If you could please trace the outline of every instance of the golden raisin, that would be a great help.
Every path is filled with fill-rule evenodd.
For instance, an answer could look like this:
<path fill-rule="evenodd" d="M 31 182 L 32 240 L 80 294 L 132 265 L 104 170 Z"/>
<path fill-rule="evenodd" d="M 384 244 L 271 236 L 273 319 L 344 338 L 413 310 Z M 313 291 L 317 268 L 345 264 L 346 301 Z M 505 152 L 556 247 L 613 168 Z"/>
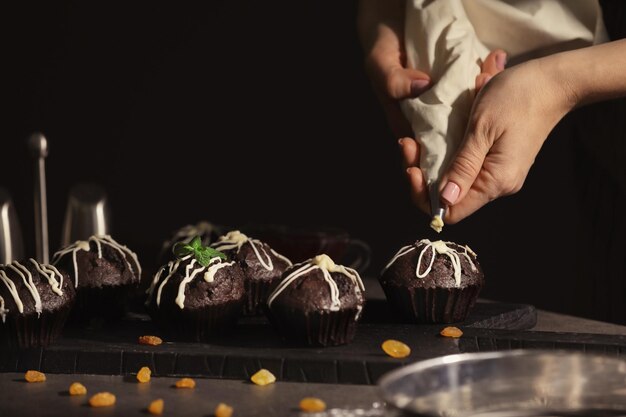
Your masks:
<path fill-rule="evenodd" d="M 137 380 L 141 383 L 145 383 L 150 381 L 151 376 L 151 372 L 150 368 L 146 367 L 142 367 L 138 372 L 136 376 Z"/>
<path fill-rule="evenodd" d="M 70 385 L 69 390 L 69 394 L 72 395 L 84 395 L 88 392 L 87 391 L 86 387 L 82 384 L 78 382 L 75 382 Z"/>
<path fill-rule="evenodd" d="M 387 340 L 382 343 L 381 347 L 386 354 L 394 358 L 404 358 L 410 355 L 411 351 L 410 347 L 404 343 L 396 340 Z"/>
<path fill-rule="evenodd" d="M 162 344 L 162 339 L 156 336 L 148 335 L 143 335 L 145 336 L 140 336 L 138 340 L 139 344 L 146 345 L 156 346 Z"/>
<path fill-rule="evenodd" d="M 231 417 L 233 414 L 233 407 L 230 406 L 224 403 L 219 403 L 216 408 L 214 412 L 214 416 L 217 417 Z"/>
<path fill-rule="evenodd" d="M 108 392 L 101 392 L 94 395 L 89 399 L 89 403 L 91 407 L 105 407 L 114 405 L 116 401 L 116 396 Z"/>
<path fill-rule="evenodd" d="M 175 383 L 176 388 L 195 388 L 196 384 L 194 380 L 190 378 L 182 378 Z"/>
<path fill-rule="evenodd" d="M 148 408 L 148 412 L 151 414 L 156 415 L 161 415 L 163 412 L 164 407 L 164 403 L 163 399 L 158 399 L 151 402 Z"/>
<path fill-rule="evenodd" d="M 263 386 L 274 383 L 276 381 L 276 377 L 269 371 L 265 369 L 261 369 L 252 376 L 251 379 L 252 382 L 257 385 Z"/>
<path fill-rule="evenodd" d="M 32 370 L 30 370 L 25 373 L 25 380 L 30 383 L 37 382 L 44 382 L 46 381 L 46 377 L 44 373 L 38 371 Z"/>
<path fill-rule="evenodd" d="M 312 397 L 305 397 L 300 401 L 299 406 L 302 411 L 307 412 L 322 412 L 326 410 L 326 405 L 324 401 L 318 398 Z"/>
<path fill-rule="evenodd" d="M 461 337 L 463 333 L 459 328 L 450 326 L 451 327 L 445 327 L 440 333 L 441 336 L 455 338 L 459 338 Z"/>

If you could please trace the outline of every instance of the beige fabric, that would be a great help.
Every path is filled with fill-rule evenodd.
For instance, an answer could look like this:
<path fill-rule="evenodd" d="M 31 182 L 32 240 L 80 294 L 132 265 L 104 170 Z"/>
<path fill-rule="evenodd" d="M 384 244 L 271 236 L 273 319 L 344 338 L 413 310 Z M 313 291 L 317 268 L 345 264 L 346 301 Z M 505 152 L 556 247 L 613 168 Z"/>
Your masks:
<path fill-rule="evenodd" d="M 607 40 L 606 31 L 602 22 L 598 0 L 407 0 L 405 35 L 408 65 L 430 74 L 434 86 L 418 98 L 404 100 L 401 104 L 402 110 L 411 123 L 415 135 L 421 146 L 420 166 L 424 171 L 428 184 L 437 181 L 444 172 L 463 138 L 474 95 L 475 78 L 480 73 L 480 63 L 492 49 L 500 48 L 506 51 L 511 62 L 562 50 L 586 46 Z"/>

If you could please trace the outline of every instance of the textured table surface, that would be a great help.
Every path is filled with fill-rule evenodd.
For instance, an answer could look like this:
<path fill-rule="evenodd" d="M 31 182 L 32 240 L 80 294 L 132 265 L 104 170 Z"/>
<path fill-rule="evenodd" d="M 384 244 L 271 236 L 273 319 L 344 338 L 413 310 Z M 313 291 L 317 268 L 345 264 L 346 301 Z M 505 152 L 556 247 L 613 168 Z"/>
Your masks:
<path fill-rule="evenodd" d="M 140 384 L 132 377 L 92 375 L 72 375 L 50 374 L 44 383 L 25 383 L 22 374 L 11 373 L 0 375 L 0 413 L 3 417 L 16 416 L 46 417 L 51 416 L 147 416 L 146 409 L 150 402 L 160 397 L 165 401 L 164 416 L 188 416 L 211 417 L 216 406 L 221 401 L 234 407 L 234 416 L 266 417 L 277 416 L 300 416 L 298 405 L 301 399 L 308 396 L 323 398 L 329 408 L 349 410 L 358 415 L 356 410 L 370 410 L 369 416 L 382 414 L 371 411 L 374 403 L 378 400 L 376 386 L 299 383 L 280 382 L 262 387 L 244 381 L 226 380 L 196 379 L 197 386 L 193 389 L 173 389 L 176 378 L 154 378 L 148 383 Z M 108 391 L 116 395 L 116 404 L 110 407 L 95 409 L 88 406 L 88 399 L 92 393 Z M 78 380 L 88 388 L 86 396 L 69 396 L 67 392 L 69 385 Z"/>
<path fill-rule="evenodd" d="M 323 399 L 332 411 L 318 416 L 383 416 L 382 410 L 373 408 L 373 404 L 380 403 L 377 387 L 372 385 L 324 384 L 280 381 L 271 386 L 259 387 L 244 380 L 224 380 L 196 378 L 197 386 L 194 390 L 182 391 L 171 387 L 178 378 L 154 377 L 149 384 L 138 384 L 132 376 L 49 374 L 46 383 L 30 384 L 23 381 L 23 373 L 0 373 L 0 416 L 56 416 L 101 415 L 146 416 L 146 406 L 157 397 L 165 400 L 165 415 L 211 417 L 217 403 L 226 402 L 235 408 L 235 416 L 300 416 L 297 406 L 302 397 L 315 396 Z M 536 326 L 528 334 L 537 339 L 558 337 L 564 340 L 579 338 L 578 333 L 586 333 L 585 338 L 593 343 L 603 343 L 614 339 L 623 340 L 618 335 L 626 335 L 626 327 L 538 310 Z M 90 393 L 106 390 L 117 395 L 117 405 L 104 409 L 93 409 L 86 405 L 88 397 L 71 397 L 67 395 L 68 386 L 75 381 L 79 381 L 86 385 Z M 441 354 L 460 352 L 452 340 L 448 349 L 444 349 Z M 495 339 L 506 338 L 514 334 L 496 333 Z M 470 329 L 468 333 L 482 331 L 479 329 Z"/>

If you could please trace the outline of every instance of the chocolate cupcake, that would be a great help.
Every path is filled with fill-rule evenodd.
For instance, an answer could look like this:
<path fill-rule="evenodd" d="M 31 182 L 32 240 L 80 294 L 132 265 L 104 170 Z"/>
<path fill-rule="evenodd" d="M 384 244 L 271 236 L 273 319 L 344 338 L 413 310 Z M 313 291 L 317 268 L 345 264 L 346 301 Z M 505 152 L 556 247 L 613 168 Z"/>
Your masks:
<path fill-rule="evenodd" d="M 76 302 L 72 314 L 72 319 L 79 321 L 87 321 L 95 317 L 110 319 L 119 318 L 125 314 L 129 301 L 140 281 L 141 269 L 136 254 L 125 246 L 118 243 L 107 235 L 90 237 L 87 241 L 78 241 L 54 254 L 53 264 L 63 270 L 68 272 L 73 279 L 76 290 Z"/>
<path fill-rule="evenodd" d="M 148 290 L 147 309 L 156 324 L 171 338 L 180 340 L 207 341 L 222 333 L 231 329 L 241 314 L 244 298 L 244 273 L 236 261 L 226 261 L 226 256 L 218 251 L 202 245 L 199 236 L 187 245 L 181 244 L 174 248 L 178 258 L 170 262 L 156 273 Z"/>
<path fill-rule="evenodd" d="M 273 283 L 277 282 L 285 270 L 292 265 L 291 261 L 270 248 L 266 243 L 253 239 L 238 231 L 232 231 L 217 239 L 219 240 L 210 246 L 224 253 L 230 258 L 238 262 L 245 273 L 245 285 L 246 297 L 243 311 L 245 315 L 259 315 L 263 313 L 263 307 L 267 299 L 267 295 Z"/>
<path fill-rule="evenodd" d="M 61 332 L 73 304 L 75 297 L 74 287 L 68 275 L 63 273 L 53 266 L 39 263 L 33 259 L 21 262 L 15 261 L 10 264 L 0 266 L 0 345 L 11 348 L 19 347 L 24 348 L 46 346 L 51 343 Z"/>
<path fill-rule="evenodd" d="M 280 282 L 268 296 L 267 309 L 270 320 L 281 334 L 287 339 L 299 344 L 323 346 L 341 345 L 351 342 L 356 332 L 356 325 L 361 315 L 364 303 L 364 287 L 359 274 L 353 269 L 336 264 L 326 255 L 320 255 L 285 270 Z"/>
<path fill-rule="evenodd" d="M 402 319 L 419 323 L 443 323 L 460 322 L 464 320 L 473 306 L 484 283 L 484 277 L 476 255 L 469 247 L 450 242 L 438 241 L 432 242 L 426 238 L 400 249 L 384 269 L 379 280 L 391 307 Z"/>
<path fill-rule="evenodd" d="M 222 227 L 213 224 L 206 221 L 201 221 L 195 224 L 183 226 L 172 233 L 172 235 L 162 245 L 159 255 L 159 260 L 158 265 L 160 266 L 176 258 L 173 254 L 173 249 L 174 245 L 180 242 L 188 245 L 195 237 L 199 236 L 203 246 L 208 246 L 216 241 L 218 237 L 222 235 Z"/>

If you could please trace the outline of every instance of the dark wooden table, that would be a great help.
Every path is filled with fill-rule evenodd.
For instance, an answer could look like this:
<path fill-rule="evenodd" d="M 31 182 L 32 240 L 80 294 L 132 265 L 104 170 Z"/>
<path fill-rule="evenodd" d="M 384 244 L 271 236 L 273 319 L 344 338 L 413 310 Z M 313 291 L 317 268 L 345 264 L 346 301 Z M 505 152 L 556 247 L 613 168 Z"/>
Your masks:
<path fill-rule="evenodd" d="M 256 386 L 244 379 L 227 380 L 196 378 L 197 386 L 192 390 L 174 389 L 173 385 L 177 378 L 167 377 L 153 377 L 150 383 L 138 384 L 133 376 L 74 374 L 47 374 L 47 382 L 34 384 L 24 382 L 22 373 L 9 372 L 0 374 L 0 416 L 56 416 L 101 415 L 146 416 L 146 406 L 154 399 L 161 398 L 165 401 L 165 415 L 188 416 L 211 416 L 216 405 L 221 401 L 235 407 L 235 416 L 299 416 L 298 403 L 305 396 L 321 397 L 332 411 L 318 416 L 382 416 L 385 412 L 380 408 L 381 400 L 376 385 L 367 385 L 278 381 L 274 384 L 263 387 Z M 523 334 L 529 340 L 538 339 L 540 348 L 546 339 L 578 340 L 581 333 L 585 334 L 584 341 L 598 344 L 607 354 L 621 354 L 621 345 L 626 345 L 626 327 L 542 311 L 538 311 L 536 327 Z M 109 391 L 117 396 L 117 405 L 104 409 L 93 409 L 86 405 L 89 395 L 100 391 Z M 472 335 L 475 329 L 468 329 L 468 339 L 449 343 L 441 354 L 457 353 L 468 350 L 474 340 L 479 341 L 480 337 Z M 87 386 L 89 394 L 82 397 L 71 397 L 67 395 L 68 386 L 77 380 Z M 496 341 L 519 336 L 513 332 L 496 331 L 489 340 Z M 420 357 L 416 353 L 414 360 Z"/>

